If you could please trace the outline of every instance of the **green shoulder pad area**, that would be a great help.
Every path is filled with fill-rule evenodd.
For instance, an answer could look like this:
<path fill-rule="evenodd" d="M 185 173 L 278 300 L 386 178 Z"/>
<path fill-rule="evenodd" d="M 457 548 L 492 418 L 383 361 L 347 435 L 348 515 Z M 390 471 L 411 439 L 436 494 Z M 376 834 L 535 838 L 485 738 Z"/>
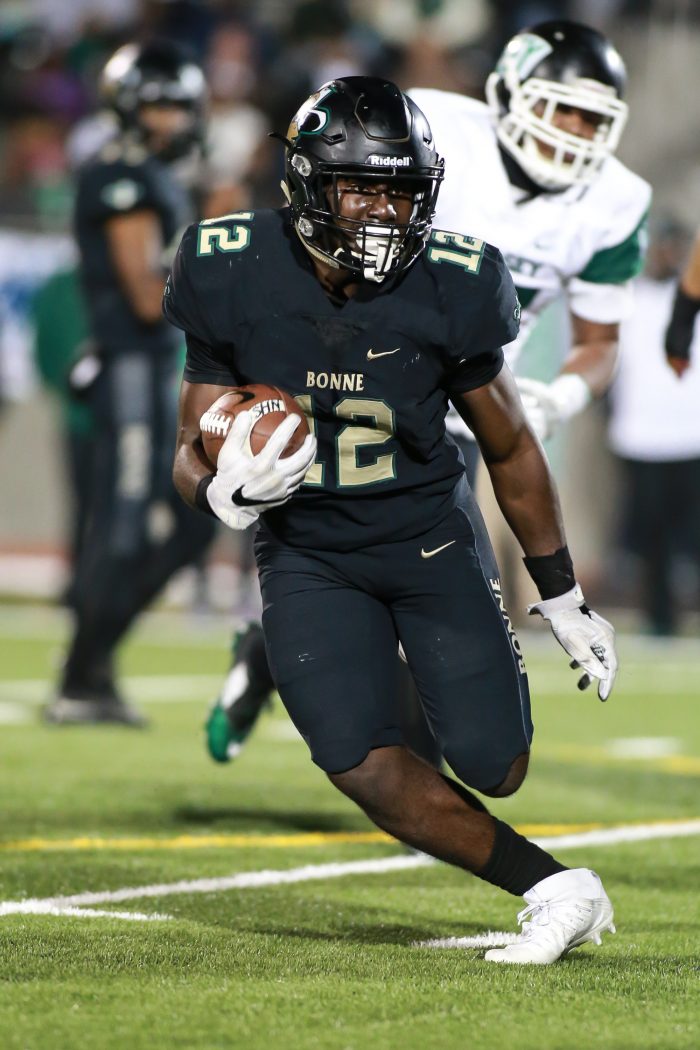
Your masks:
<path fill-rule="evenodd" d="M 585 268 L 577 277 L 582 280 L 594 283 L 609 284 L 620 284 L 639 274 L 643 267 L 647 244 L 647 226 L 648 212 L 646 212 L 637 227 L 624 241 L 594 254 Z"/>

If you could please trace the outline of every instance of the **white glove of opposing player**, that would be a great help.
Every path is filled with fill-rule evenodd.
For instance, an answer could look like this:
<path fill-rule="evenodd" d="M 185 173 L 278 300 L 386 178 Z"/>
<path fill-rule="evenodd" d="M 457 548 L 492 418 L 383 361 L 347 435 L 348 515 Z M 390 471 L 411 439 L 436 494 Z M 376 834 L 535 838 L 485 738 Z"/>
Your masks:
<path fill-rule="evenodd" d="M 516 381 L 528 421 L 538 438 L 542 441 L 548 440 L 552 435 L 558 426 L 585 408 L 592 398 L 589 386 L 580 375 L 574 373 L 562 374 L 549 384 L 525 377 L 516 377 Z"/>
<path fill-rule="evenodd" d="M 231 529 L 245 529 L 257 519 L 259 514 L 285 503 L 299 487 L 315 458 L 317 450 L 316 438 L 310 433 L 296 452 L 285 458 L 280 457 L 302 419 L 295 413 L 288 415 L 273 432 L 264 448 L 255 456 L 250 451 L 249 436 L 256 419 L 249 410 L 238 414 L 219 452 L 216 475 L 207 490 L 207 499 L 214 513 Z"/>
<path fill-rule="evenodd" d="M 583 690 L 590 685 L 592 677 L 598 680 L 598 694 L 601 701 L 606 701 L 612 691 L 618 666 L 618 661 L 614 645 L 615 631 L 611 624 L 586 606 L 580 586 L 576 585 L 573 589 L 560 596 L 529 605 L 527 610 L 530 615 L 538 613 L 548 620 L 556 639 L 572 659 L 571 668 L 581 667 L 586 673 L 579 681 L 578 687 Z"/>

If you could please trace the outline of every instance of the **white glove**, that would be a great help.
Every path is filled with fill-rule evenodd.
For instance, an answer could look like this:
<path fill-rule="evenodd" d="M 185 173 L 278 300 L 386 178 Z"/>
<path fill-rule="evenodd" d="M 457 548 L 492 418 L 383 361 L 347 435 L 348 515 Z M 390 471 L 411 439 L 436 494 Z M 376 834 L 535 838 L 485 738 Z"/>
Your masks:
<path fill-rule="evenodd" d="M 528 421 L 538 438 L 542 441 L 549 439 L 558 426 L 585 408 L 592 398 L 589 386 L 580 375 L 573 373 L 561 375 L 550 383 L 545 383 L 524 377 L 516 377 L 516 381 Z"/>
<path fill-rule="evenodd" d="M 250 410 L 238 414 L 220 450 L 217 463 L 217 472 L 206 493 L 209 504 L 216 515 L 231 529 L 245 529 L 257 519 L 260 513 L 278 507 L 287 501 L 299 487 L 316 456 L 317 446 L 316 438 L 310 433 L 296 452 L 286 458 L 280 458 L 301 420 L 299 414 L 291 413 L 275 429 L 264 448 L 256 456 L 251 453 L 249 436 L 256 419 Z"/>
<path fill-rule="evenodd" d="M 612 691 L 618 666 L 618 662 L 614 644 L 615 632 L 611 624 L 593 611 L 588 610 L 580 587 L 578 583 L 573 589 L 560 596 L 529 605 L 527 610 L 530 615 L 538 613 L 548 620 L 558 642 L 572 659 L 571 668 L 581 667 L 586 673 L 579 681 L 578 687 L 585 690 L 590 684 L 592 678 L 598 679 L 598 694 L 601 701 L 606 701 Z"/>

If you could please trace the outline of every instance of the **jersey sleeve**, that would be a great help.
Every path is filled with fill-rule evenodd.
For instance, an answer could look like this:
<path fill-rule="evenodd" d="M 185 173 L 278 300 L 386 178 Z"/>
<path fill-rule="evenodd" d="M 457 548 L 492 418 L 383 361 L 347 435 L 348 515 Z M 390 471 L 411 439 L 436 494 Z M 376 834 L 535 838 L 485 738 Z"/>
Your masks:
<path fill-rule="evenodd" d="M 157 195 L 150 176 L 143 165 L 126 163 L 123 159 L 108 163 L 96 163 L 85 168 L 81 175 L 78 191 L 78 206 L 86 219 L 99 224 L 106 222 L 111 218 L 143 210 L 158 210 Z"/>
<path fill-rule="evenodd" d="M 166 283 L 163 301 L 163 313 L 169 322 L 185 332 L 187 349 L 184 377 L 188 382 L 230 386 L 236 385 L 239 381 L 231 365 L 230 356 L 218 342 L 214 334 L 208 317 L 206 288 L 198 288 L 195 269 L 197 259 L 198 225 L 193 225 L 186 230 L 177 252 L 171 272 Z"/>
<path fill-rule="evenodd" d="M 632 280 L 642 271 L 647 247 L 647 220 L 651 199 L 651 189 L 646 182 L 618 164 L 605 192 L 610 195 L 606 211 L 609 217 L 601 230 L 596 249 L 583 269 L 567 283 L 567 291 L 570 309 L 576 315 L 586 320 L 607 324 L 620 322 L 631 314 L 633 301 Z"/>
<path fill-rule="evenodd" d="M 480 246 L 480 257 L 462 276 L 461 286 L 453 280 L 449 289 L 450 332 L 444 386 L 449 395 L 463 393 L 491 382 L 500 372 L 504 362 L 503 347 L 513 341 L 518 334 L 520 322 L 520 305 L 510 273 L 499 250 L 491 245 L 476 241 L 473 245 Z"/>
<path fill-rule="evenodd" d="M 229 364 L 210 346 L 202 342 L 192 335 L 186 334 L 186 355 L 183 376 L 187 382 L 194 383 L 210 384 L 220 386 L 235 386 L 240 385 L 241 381 Z"/>

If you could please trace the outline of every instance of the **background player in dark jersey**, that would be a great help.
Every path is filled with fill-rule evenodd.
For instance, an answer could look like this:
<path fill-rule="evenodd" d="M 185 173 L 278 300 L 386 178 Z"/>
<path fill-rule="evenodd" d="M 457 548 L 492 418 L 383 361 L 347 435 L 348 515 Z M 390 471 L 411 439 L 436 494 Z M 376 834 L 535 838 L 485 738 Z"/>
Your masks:
<path fill-rule="evenodd" d="M 96 354 L 92 362 L 99 373 L 87 392 L 95 423 L 94 471 L 87 534 L 78 559 L 72 591 L 75 607 L 75 626 L 57 695 L 46 710 L 47 719 L 59 723 L 107 721 L 141 725 L 141 717 L 121 699 L 114 682 L 113 656 L 116 645 L 136 617 L 177 569 L 198 557 L 213 535 L 213 525 L 183 506 L 173 488 L 169 474 L 179 372 L 179 341 L 160 313 L 167 247 L 191 217 L 188 200 L 171 173 L 169 164 L 192 149 L 200 133 L 205 87 L 201 69 L 172 44 L 155 43 L 122 47 L 106 65 L 102 85 L 104 101 L 117 112 L 123 131 L 79 172 L 74 225 L 81 257 L 81 275 Z"/>
<path fill-rule="evenodd" d="M 519 306 L 510 275 L 497 249 L 467 236 L 429 230 L 442 171 L 425 117 L 393 84 L 365 77 L 332 81 L 309 99 L 292 121 L 287 140 L 287 186 L 290 210 L 230 215 L 187 230 L 163 300 L 167 316 L 187 333 L 188 347 L 174 479 L 185 500 L 239 529 L 261 517 L 256 547 L 263 597 L 263 626 L 273 677 L 290 716 L 309 745 L 314 762 L 382 828 L 402 841 L 526 898 L 530 922 L 514 945 L 486 953 L 492 961 L 548 963 L 612 926 L 612 907 L 596 874 L 586 869 L 569 870 L 493 816 L 467 788 L 443 776 L 404 747 L 393 680 L 396 643 L 400 640 L 442 752 L 463 783 L 493 797 L 514 793 L 526 775 L 532 731 L 525 666 L 502 606 L 497 568 L 464 476 L 461 458 L 444 429 L 448 398 L 459 407 L 479 442 L 501 506 L 522 546 L 543 600 L 533 608 L 547 618 L 564 649 L 598 682 L 601 700 L 608 697 L 617 670 L 612 627 L 585 607 L 565 543 L 556 491 L 541 447 L 527 424 L 501 349 L 517 333 Z M 231 385 L 254 381 L 275 384 L 298 396 L 315 432 L 293 456 L 279 458 L 298 420 L 289 416 L 255 458 L 244 450 L 253 418 L 244 411 L 232 426 L 213 475 L 202 451 L 199 417 L 217 396 Z"/>

